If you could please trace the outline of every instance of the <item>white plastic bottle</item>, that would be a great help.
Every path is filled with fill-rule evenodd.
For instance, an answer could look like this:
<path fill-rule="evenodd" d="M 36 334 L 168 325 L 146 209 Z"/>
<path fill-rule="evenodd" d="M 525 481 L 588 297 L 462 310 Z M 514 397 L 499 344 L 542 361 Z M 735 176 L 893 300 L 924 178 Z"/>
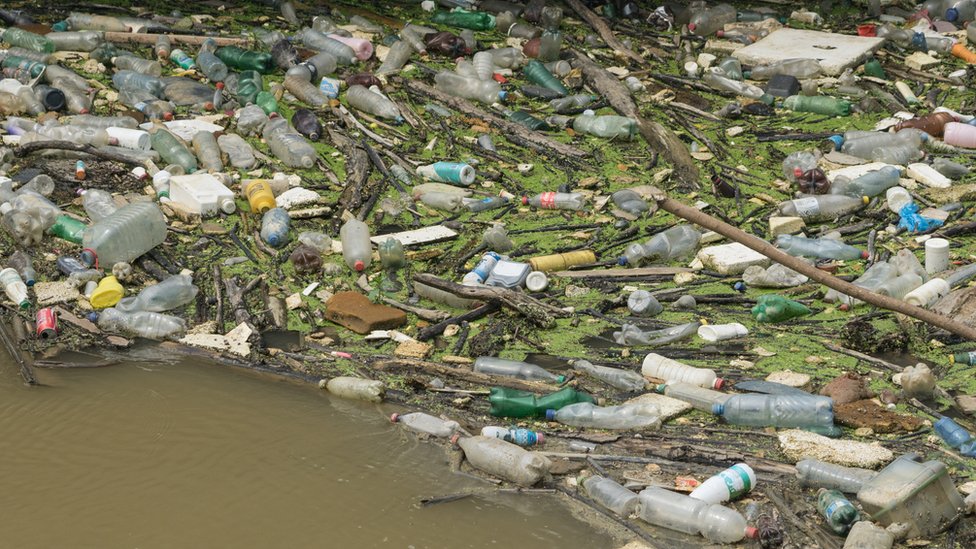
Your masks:
<path fill-rule="evenodd" d="M 458 438 L 457 443 L 462 449 L 467 460 L 476 468 L 503 479 L 525 487 L 534 485 L 547 474 L 551 465 L 551 461 L 541 454 L 525 450 L 514 444 L 495 438 L 480 436 Z"/>
<path fill-rule="evenodd" d="M 585 478 L 582 483 L 583 492 L 591 499 L 600 505 L 625 518 L 634 513 L 638 502 L 638 495 L 611 479 L 597 475 Z"/>
<path fill-rule="evenodd" d="M 396 104 L 382 95 L 378 94 L 363 86 L 359 85 L 352 85 L 346 92 L 346 100 L 349 105 L 354 108 L 382 118 L 388 119 L 398 124 L 403 122 L 403 118 Z"/>
<path fill-rule="evenodd" d="M 602 429 L 630 429 L 645 428 L 656 429 L 661 427 L 661 414 L 657 406 L 649 403 L 630 403 L 617 406 L 601 407 L 588 402 L 582 402 L 563 407 L 558 410 L 546 410 L 546 419 L 550 421 L 554 420 L 565 425 L 577 427 L 586 427 Z"/>
<path fill-rule="evenodd" d="M 8 267 L 0 271 L 0 284 L 9 299 L 21 309 L 25 309 L 30 306 L 30 302 L 28 298 L 28 292 L 26 283 L 21 278 L 16 270 Z"/>
<path fill-rule="evenodd" d="M 394 423 L 401 423 L 407 430 L 442 438 L 449 438 L 460 430 L 460 426 L 456 421 L 444 420 L 422 412 L 415 412 L 402 415 L 395 413 L 391 415 L 390 420 Z"/>
<path fill-rule="evenodd" d="M 744 463 L 738 463 L 711 477 L 697 487 L 688 495 L 692 498 L 713 504 L 722 503 L 739 498 L 751 491 L 755 487 L 756 481 L 755 473 L 749 465 Z"/>
<path fill-rule="evenodd" d="M 340 376 L 331 379 L 324 383 L 320 382 L 320 387 L 324 387 L 331 393 L 342 398 L 354 400 L 361 400 L 371 402 L 381 402 L 385 392 L 385 387 L 381 381 L 345 376 Z"/>
<path fill-rule="evenodd" d="M 346 222 L 340 229 L 340 238 L 342 246 L 344 260 L 348 267 L 356 271 L 360 272 L 369 267 L 372 259 L 372 245 L 370 239 L 369 227 L 363 222 L 353 218 Z"/>
<path fill-rule="evenodd" d="M 651 524 L 691 534 L 698 534 L 713 542 L 720 543 L 735 543 L 746 537 L 755 538 L 757 534 L 756 528 L 747 527 L 745 518 L 735 510 L 718 504 L 711 504 L 677 493 L 656 487 L 650 487 L 640 492 L 636 512 L 639 518 Z"/>
<path fill-rule="evenodd" d="M 713 370 L 693 367 L 654 353 L 650 353 L 645 358 L 642 364 L 642 375 L 670 382 L 682 382 L 706 388 L 719 389 L 723 386 L 724 380 L 718 377 Z"/>

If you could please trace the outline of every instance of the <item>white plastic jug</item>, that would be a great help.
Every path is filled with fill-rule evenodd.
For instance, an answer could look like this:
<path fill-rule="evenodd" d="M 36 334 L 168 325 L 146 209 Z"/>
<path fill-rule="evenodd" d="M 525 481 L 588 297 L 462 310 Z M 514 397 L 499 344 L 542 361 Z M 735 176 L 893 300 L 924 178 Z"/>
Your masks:
<path fill-rule="evenodd" d="M 205 173 L 196 173 L 191 175 L 171 176 L 169 194 L 170 200 L 181 204 L 191 211 L 206 216 L 218 215 L 219 210 L 229 214 L 236 210 L 233 192 L 212 175 Z"/>

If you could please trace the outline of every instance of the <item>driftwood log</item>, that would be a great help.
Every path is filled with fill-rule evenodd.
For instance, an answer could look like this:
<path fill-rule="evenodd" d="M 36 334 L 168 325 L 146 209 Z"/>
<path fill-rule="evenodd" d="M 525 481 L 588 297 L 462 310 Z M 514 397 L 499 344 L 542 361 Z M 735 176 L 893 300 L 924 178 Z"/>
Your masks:
<path fill-rule="evenodd" d="M 489 286 L 466 286 L 425 273 L 414 274 L 414 280 L 422 284 L 445 291 L 463 298 L 496 303 L 520 314 L 539 327 L 549 328 L 554 326 L 556 318 L 564 318 L 570 316 L 568 312 L 543 302 L 526 294 L 504 288 Z"/>
<path fill-rule="evenodd" d="M 471 383 L 486 386 L 498 386 L 539 393 L 546 394 L 556 391 L 558 387 L 540 382 L 523 380 L 501 376 L 492 376 L 476 372 L 470 369 L 453 367 L 438 363 L 420 360 L 408 359 L 392 359 L 373 362 L 372 366 L 375 370 L 388 372 L 402 370 L 413 370 L 457 379 Z"/>
<path fill-rule="evenodd" d="M 82 144 L 60 140 L 50 140 L 46 141 L 37 141 L 20 145 L 13 150 L 16 157 L 23 157 L 40 151 L 56 149 L 78 152 L 91 155 L 104 160 L 114 161 L 130 165 L 142 166 L 142 162 L 137 161 L 130 157 L 123 154 L 119 154 L 109 151 L 105 151 L 88 144 Z"/>

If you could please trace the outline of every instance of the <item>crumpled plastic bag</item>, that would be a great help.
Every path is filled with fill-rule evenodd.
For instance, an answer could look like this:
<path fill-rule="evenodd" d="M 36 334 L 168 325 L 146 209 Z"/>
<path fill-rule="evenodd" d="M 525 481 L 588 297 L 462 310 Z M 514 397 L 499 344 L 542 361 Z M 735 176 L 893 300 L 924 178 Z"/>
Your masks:
<path fill-rule="evenodd" d="M 898 225 L 899 228 L 903 228 L 910 232 L 923 232 L 933 228 L 939 227 L 943 224 L 942 220 L 924 217 L 918 213 L 919 209 L 917 204 L 911 203 L 904 206 L 899 212 L 900 218 Z"/>

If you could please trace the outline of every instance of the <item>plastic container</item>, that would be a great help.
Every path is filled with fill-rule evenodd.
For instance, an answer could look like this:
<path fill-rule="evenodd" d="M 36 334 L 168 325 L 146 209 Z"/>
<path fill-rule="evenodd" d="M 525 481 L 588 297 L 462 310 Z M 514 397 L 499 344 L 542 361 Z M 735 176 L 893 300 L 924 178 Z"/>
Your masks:
<path fill-rule="evenodd" d="M 134 202 L 122 207 L 108 217 L 88 227 L 84 232 L 82 245 L 85 249 L 82 253 L 83 260 L 89 265 L 102 266 L 108 268 L 119 262 L 131 263 L 135 259 L 161 244 L 165 241 L 167 224 L 163 214 L 155 204 L 150 202 Z"/>
<path fill-rule="evenodd" d="M 251 212 L 261 214 L 272 208 L 276 207 L 275 197 L 269 181 L 265 179 L 255 179 L 242 182 L 241 189 L 244 196 L 248 200 Z"/>
<path fill-rule="evenodd" d="M 645 290 L 637 290 L 628 295 L 627 306 L 629 311 L 632 315 L 640 317 L 651 317 L 656 315 L 663 311 L 663 307 L 651 293 Z"/>
<path fill-rule="evenodd" d="M 346 92 L 345 98 L 348 104 L 354 108 L 385 119 L 391 120 L 398 124 L 403 122 L 403 119 L 396 104 L 380 94 L 376 93 L 361 85 L 352 85 Z"/>
<path fill-rule="evenodd" d="M 703 482 L 690 493 L 689 497 L 713 504 L 721 503 L 740 498 L 751 491 L 755 487 L 756 481 L 755 473 L 747 463 L 737 463 Z"/>
<path fill-rule="evenodd" d="M 501 258 L 496 252 L 486 252 L 473 269 L 466 274 L 462 280 L 462 284 L 468 285 L 483 284 L 491 272 Z"/>
<path fill-rule="evenodd" d="M 537 483 L 548 473 L 551 463 L 549 459 L 537 453 L 528 451 L 515 445 L 496 438 L 480 436 L 458 438 L 457 443 L 464 452 L 465 457 L 472 466 L 487 473 L 522 486 L 528 487 Z"/>
<path fill-rule="evenodd" d="M 481 356 L 476 359 L 473 366 L 474 372 L 490 375 L 498 375 L 520 379 L 561 383 L 565 380 L 565 376 L 553 374 L 536 365 L 520 361 L 508 360 L 495 357 Z"/>
<path fill-rule="evenodd" d="M 644 377 L 657 379 L 669 382 L 682 382 L 703 387 L 716 389 L 721 388 L 724 382 L 721 378 L 718 378 L 713 370 L 693 367 L 651 352 L 643 360 L 641 373 Z"/>
<path fill-rule="evenodd" d="M 575 118 L 573 122 L 573 129 L 578 132 L 605 138 L 620 138 L 631 140 L 638 133 L 638 129 L 636 121 L 630 118 L 613 115 L 598 115 L 584 114 Z"/>
<path fill-rule="evenodd" d="M 696 249 L 702 234 L 689 225 L 679 225 L 659 233 L 643 244 L 637 243 L 628 246 L 623 255 L 618 260 L 618 264 L 636 267 L 643 263 L 652 261 L 665 262 L 687 256 Z"/>
<path fill-rule="evenodd" d="M 82 197 L 82 204 L 88 217 L 93 222 L 98 222 L 110 216 L 118 210 L 113 197 L 110 192 L 99 189 L 90 189 L 85 191 Z"/>
<path fill-rule="evenodd" d="M 0 271 L 0 284 L 3 288 L 5 293 L 10 301 L 17 305 L 21 309 L 26 309 L 30 307 L 30 301 L 28 297 L 27 285 L 21 278 L 17 271 L 13 268 L 8 267 Z"/>
<path fill-rule="evenodd" d="M 908 303 L 917 306 L 927 308 L 933 305 L 940 299 L 949 293 L 951 289 L 949 284 L 943 278 L 934 278 L 905 295 L 903 300 Z"/>
<path fill-rule="evenodd" d="M 522 203 L 527 204 L 540 209 L 563 210 L 568 210 L 577 211 L 583 209 L 585 198 L 582 194 L 576 193 L 545 192 L 531 197 L 522 197 Z"/>
<path fill-rule="evenodd" d="M 756 528 L 747 527 L 745 518 L 733 509 L 716 504 L 711 504 L 680 494 L 656 487 L 650 487 L 640 492 L 636 512 L 637 516 L 650 524 L 694 535 L 700 535 L 715 543 L 736 543 L 746 537 L 755 538 L 757 534 Z"/>
<path fill-rule="evenodd" d="M 463 186 L 469 186 L 474 183 L 476 175 L 475 169 L 471 166 L 462 162 L 435 162 L 437 163 L 416 167 L 416 173 L 420 176 L 429 180 L 448 183 Z"/>
<path fill-rule="evenodd" d="M 713 413 L 722 416 L 725 421 L 731 424 L 748 426 L 814 429 L 820 431 L 833 428 L 833 401 L 829 397 L 810 395 L 737 394 L 732 396 L 723 404 L 716 404 L 713 408 Z"/>
<path fill-rule="evenodd" d="M 596 365 L 582 359 L 575 359 L 570 361 L 573 368 L 605 383 L 618 390 L 629 392 L 635 392 L 643 390 L 647 383 L 643 376 L 638 373 L 633 371 Z"/>
<path fill-rule="evenodd" d="M 193 59 L 185 52 L 181 49 L 177 48 L 172 50 L 169 57 L 171 61 L 180 67 L 185 70 L 193 70 L 197 68 L 197 66 Z"/>
<path fill-rule="evenodd" d="M 310 169 L 314 167 L 318 154 L 314 148 L 300 133 L 278 133 L 267 139 L 269 147 L 274 155 L 288 167 Z"/>
<path fill-rule="evenodd" d="M 597 475 L 593 475 L 583 480 L 581 484 L 583 493 L 596 503 L 622 517 L 627 518 L 635 512 L 638 502 L 638 495 L 611 479 Z"/>
<path fill-rule="evenodd" d="M 493 426 L 484 426 L 481 431 L 481 435 L 487 437 L 500 439 L 519 446 L 526 447 L 543 444 L 545 440 L 544 434 L 522 428 L 509 428 Z"/>
<path fill-rule="evenodd" d="M 529 417 L 545 417 L 547 410 L 558 409 L 571 404 L 583 402 L 594 402 L 591 396 L 568 387 L 553 393 L 540 397 L 530 392 L 506 388 L 494 387 L 490 389 L 489 402 L 491 403 L 490 414 L 496 417 L 520 418 Z"/>
<path fill-rule="evenodd" d="M 683 382 L 668 382 L 670 383 L 658 385 L 656 391 L 670 397 L 689 403 L 696 409 L 710 413 L 712 413 L 715 404 L 724 404 L 731 396 L 731 395 Z"/>
<path fill-rule="evenodd" d="M 391 415 L 390 419 L 392 423 L 398 423 L 407 429 L 414 432 L 441 438 L 449 438 L 460 430 L 460 425 L 455 421 L 445 420 L 420 412 L 415 412 L 401 415 L 396 413 Z"/>
<path fill-rule="evenodd" d="M 236 211 L 236 205 L 233 192 L 229 189 L 215 177 L 209 174 L 197 173 L 192 175 L 174 176 L 170 178 L 169 196 L 171 200 L 185 206 L 188 210 L 206 217 L 216 215 L 221 211 L 229 215 Z"/>
<path fill-rule="evenodd" d="M 777 237 L 776 246 L 791 255 L 799 257 L 823 258 L 843 260 L 867 259 L 867 252 L 846 244 L 838 240 L 827 238 L 808 238 L 800 236 L 782 234 Z"/>
<path fill-rule="evenodd" d="M 198 167 L 196 157 L 184 143 L 177 137 L 167 130 L 161 127 L 155 127 L 150 133 L 152 148 L 159 153 L 161 158 L 167 163 L 180 165 L 187 173 L 192 173 L 196 171 Z"/>
<path fill-rule="evenodd" d="M 11 268 L 15 269 L 21 278 L 25 283 L 27 287 L 32 287 L 36 280 L 36 273 L 33 267 L 31 258 L 29 254 L 21 250 L 16 250 L 8 259 L 8 264 Z"/>
<path fill-rule="evenodd" d="M 529 264 L 502 259 L 495 266 L 484 283 L 489 286 L 498 286 L 506 288 L 514 288 L 522 286 L 531 272 L 531 267 Z"/>
<path fill-rule="evenodd" d="M 850 529 L 852 525 L 860 519 L 860 515 L 856 507 L 840 492 L 836 490 L 829 490 L 822 488 L 818 491 L 817 505 L 817 509 L 825 519 L 829 527 L 836 533 L 840 535 L 845 535 Z"/>
<path fill-rule="evenodd" d="M 925 243 L 925 269 L 928 274 L 936 274 L 946 270 L 949 264 L 949 241 L 942 238 L 930 238 Z"/>
<path fill-rule="evenodd" d="M 260 234 L 261 238 L 271 246 L 277 248 L 285 245 L 289 239 L 288 235 L 290 223 L 290 217 L 288 213 L 284 208 L 276 207 L 265 212 L 262 217 L 262 224 Z"/>
<path fill-rule="evenodd" d="M 894 543 L 894 535 L 883 528 L 881 528 L 868 521 L 858 521 L 853 525 L 848 534 L 844 544 L 843 549 L 891 549 Z"/>
<path fill-rule="evenodd" d="M 120 311 L 128 313 L 139 311 L 162 312 L 177 308 L 192 302 L 198 293 L 198 288 L 194 285 L 190 276 L 184 275 L 175 275 L 144 289 L 137 295 L 133 297 L 122 298 L 115 307 Z"/>
<path fill-rule="evenodd" d="M 385 387 L 381 381 L 358 378 L 354 377 L 340 376 L 329 380 L 324 386 L 330 393 L 342 398 L 354 400 L 360 400 L 370 402 L 381 402 L 385 393 Z"/>
<path fill-rule="evenodd" d="M 342 244 L 343 258 L 348 267 L 354 271 L 361 272 L 370 266 L 372 258 L 372 249 L 369 228 L 365 223 L 356 219 L 350 219 L 340 228 L 340 237 Z"/>
<path fill-rule="evenodd" d="M 58 111 L 64 109 L 66 104 L 65 94 L 61 90 L 45 85 L 41 84 L 34 87 L 35 98 L 39 100 L 48 111 Z"/>
<path fill-rule="evenodd" d="M 748 335 L 748 329 L 743 325 L 739 323 L 728 323 L 730 324 L 708 325 L 703 325 L 699 327 L 697 332 L 699 336 L 706 341 L 711 342 L 716 342 L 739 338 Z"/>
<path fill-rule="evenodd" d="M 816 195 L 782 202 L 776 208 L 781 215 L 801 217 L 805 222 L 819 222 L 828 221 L 857 211 L 863 208 L 870 200 L 866 197 L 858 198 L 840 195 Z"/>
<path fill-rule="evenodd" d="M 499 103 L 504 101 L 506 94 L 497 82 L 480 80 L 476 77 L 467 77 L 450 71 L 444 70 L 435 75 L 436 88 L 449 95 L 477 101 L 487 104 Z"/>
<path fill-rule="evenodd" d="M 964 148 L 976 148 L 976 126 L 955 122 L 950 122 L 945 125 L 944 130 L 943 140 L 946 144 Z"/>

